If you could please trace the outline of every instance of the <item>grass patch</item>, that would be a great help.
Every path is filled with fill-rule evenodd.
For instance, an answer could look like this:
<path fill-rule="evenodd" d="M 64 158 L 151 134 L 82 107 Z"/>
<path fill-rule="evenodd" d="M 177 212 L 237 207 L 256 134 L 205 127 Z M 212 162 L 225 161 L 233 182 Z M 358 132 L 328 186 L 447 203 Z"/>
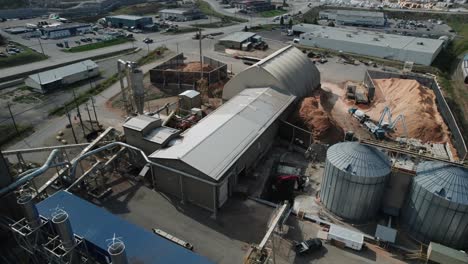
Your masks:
<path fill-rule="evenodd" d="M 90 89 L 84 92 L 79 94 L 76 98 L 76 103 L 73 99 L 67 102 L 62 106 L 56 108 L 49 111 L 49 115 L 61 115 L 65 114 L 65 105 L 68 109 L 72 109 L 76 106 L 75 104 L 81 105 L 82 104 L 88 101 L 91 97 L 100 93 L 118 81 L 118 74 L 117 74 L 112 75 L 112 76 L 96 86 L 94 89 Z"/>
<path fill-rule="evenodd" d="M 116 10 L 112 12 L 112 14 L 117 15 L 137 15 L 141 16 L 142 15 L 153 14 L 157 14 L 160 9 L 164 7 L 165 8 L 162 4 L 153 2 L 151 3 L 145 3 L 127 6 L 121 7 Z"/>
<path fill-rule="evenodd" d="M 3 68 L 11 67 L 30 63 L 39 61 L 44 60 L 48 58 L 48 56 L 44 55 L 24 46 L 21 45 L 17 43 L 14 43 L 15 46 L 24 50 L 20 53 L 15 55 L 10 55 L 7 57 L 0 57 L 0 69 Z"/>
<path fill-rule="evenodd" d="M 18 132 L 19 132 L 18 134 L 13 124 L 8 124 L 6 125 L 0 125 L 0 146 L 3 146 L 4 144 L 12 142 L 17 139 L 33 131 L 33 127 L 29 125 L 26 126 L 17 124 Z"/>
<path fill-rule="evenodd" d="M 227 22 L 219 21 L 221 22 L 203 23 L 198 24 L 194 24 L 190 25 L 193 27 L 200 28 L 218 28 L 230 26 L 236 24 L 236 23 L 231 21 Z"/>
<path fill-rule="evenodd" d="M 258 14 L 259 16 L 264 17 L 273 17 L 281 15 L 286 13 L 288 11 L 280 9 L 274 9 L 276 10 L 271 10 L 260 12 Z"/>
<path fill-rule="evenodd" d="M 101 41 L 101 42 L 92 43 L 84 45 L 73 47 L 68 49 L 64 49 L 63 51 L 72 53 L 88 51 L 92 50 L 106 47 L 116 45 L 122 44 L 127 42 L 131 40 L 130 39 L 124 38 L 116 38 L 114 39 Z"/>
<path fill-rule="evenodd" d="M 144 65 L 154 61 L 162 57 L 165 51 L 168 50 L 165 46 L 161 46 L 152 51 L 147 55 L 142 57 L 137 61 L 138 65 Z"/>
<path fill-rule="evenodd" d="M 179 27 L 178 29 L 164 32 L 161 34 L 170 35 L 175 35 L 187 33 L 194 32 L 198 31 L 198 29 L 194 27 Z"/>
<path fill-rule="evenodd" d="M 197 0 L 196 2 L 196 6 L 206 15 L 216 17 L 220 19 L 225 22 L 233 21 L 234 22 L 243 23 L 248 22 L 248 20 L 243 18 L 230 16 L 225 15 L 218 12 L 211 8 L 211 6 L 206 2 L 202 0 Z"/>

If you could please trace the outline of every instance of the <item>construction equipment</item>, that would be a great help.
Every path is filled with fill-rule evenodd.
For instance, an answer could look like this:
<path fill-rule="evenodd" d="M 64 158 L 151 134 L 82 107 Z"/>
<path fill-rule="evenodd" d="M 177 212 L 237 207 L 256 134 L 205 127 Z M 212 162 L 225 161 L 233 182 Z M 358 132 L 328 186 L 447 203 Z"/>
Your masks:
<path fill-rule="evenodd" d="M 281 227 L 284 223 L 288 217 L 291 212 L 287 203 L 282 204 L 276 211 L 272 221 L 270 222 L 268 230 L 264 237 L 258 246 L 252 245 L 248 251 L 244 260 L 243 264 L 264 264 L 268 263 L 271 256 L 272 251 L 274 251 L 274 244 L 272 249 L 267 249 L 267 244 L 274 232 L 277 227 L 281 229 Z"/>
<path fill-rule="evenodd" d="M 356 87 L 355 85 L 348 84 L 346 88 L 346 91 L 347 99 L 353 99 L 353 100 L 355 99 Z"/>
<path fill-rule="evenodd" d="M 386 106 L 383 111 L 379 119 L 377 126 L 382 129 L 389 130 L 394 130 L 398 122 L 402 124 L 404 131 L 404 135 L 407 139 L 408 138 L 408 134 L 405 120 L 404 115 L 400 114 L 392 122 L 392 114 L 390 108 Z"/>

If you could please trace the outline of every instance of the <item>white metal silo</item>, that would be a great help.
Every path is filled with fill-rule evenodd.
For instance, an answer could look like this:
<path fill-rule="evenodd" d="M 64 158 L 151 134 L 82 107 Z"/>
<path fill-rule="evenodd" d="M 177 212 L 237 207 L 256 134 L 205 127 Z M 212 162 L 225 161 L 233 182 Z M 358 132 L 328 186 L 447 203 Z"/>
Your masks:
<path fill-rule="evenodd" d="M 418 165 L 416 175 L 413 179 L 409 194 L 402 212 L 402 221 L 411 236 L 419 241 L 427 243 L 431 241 L 443 244 L 447 246 L 459 249 L 464 249 L 468 248 L 468 169 L 440 162 L 423 162 Z"/>
<path fill-rule="evenodd" d="M 327 209 L 336 215 L 347 220 L 358 222 L 364 222 L 374 217 L 379 210 L 387 179 L 391 172 L 391 164 L 389 159 L 386 154 L 373 147 L 360 144 L 356 142 L 344 142 L 333 145 L 328 149 L 325 169 L 320 192 L 320 197 L 323 204 Z"/>

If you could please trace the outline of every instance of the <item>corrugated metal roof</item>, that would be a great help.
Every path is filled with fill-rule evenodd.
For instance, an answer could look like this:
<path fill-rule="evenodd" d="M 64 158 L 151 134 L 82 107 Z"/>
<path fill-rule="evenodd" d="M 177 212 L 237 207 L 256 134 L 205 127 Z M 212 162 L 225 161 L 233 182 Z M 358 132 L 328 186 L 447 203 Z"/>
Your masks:
<path fill-rule="evenodd" d="M 168 140 L 169 140 L 181 132 L 177 129 L 172 128 L 162 126 L 164 127 L 159 127 L 155 129 L 148 133 L 149 134 L 145 136 L 145 139 L 158 144 L 162 145 L 166 144 Z"/>
<path fill-rule="evenodd" d="M 62 79 L 67 76 L 75 74 L 82 72 L 86 72 L 93 69 L 98 68 L 98 65 L 94 61 L 90 60 L 87 60 L 72 64 L 62 67 L 42 72 L 35 74 L 30 75 L 28 78 L 30 78 L 41 85 L 51 83 Z"/>
<path fill-rule="evenodd" d="M 312 90 L 320 84 L 320 74 L 317 68 L 307 56 L 300 50 L 292 46 L 288 46 L 268 56 L 252 66 L 253 67 L 261 67 L 275 77 L 284 86 L 278 88 L 286 89 L 293 94 L 300 97 L 308 95 L 312 92 Z"/>
<path fill-rule="evenodd" d="M 229 41 L 238 42 L 242 42 L 258 34 L 250 32 L 235 32 L 233 33 L 228 35 L 220 39 L 219 41 Z"/>
<path fill-rule="evenodd" d="M 363 177 L 380 177 L 388 175 L 391 171 L 391 164 L 389 158 L 382 151 L 370 146 L 360 144 L 356 142 L 345 142 L 332 145 L 327 152 L 327 158 L 333 166 L 344 172 Z"/>
<path fill-rule="evenodd" d="M 157 13 L 164 13 L 173 14 L 177 14 L 184 15 L 182 14 L 193 12 L 191 9 L 165 9 L 161 10 Z"/>
<path fill-rule="evenodd" d="M 139 20 L 145 17 L 130 15 L 116 15 L 114 16 L 108 16 L 107 18 L 121 19 L 130 20 Z"/>
<path fill-rule="evenodd" d="M 64 210 L 68 213 L 71 225 L 74 233 L 88 241 L 88 250 L 90 244 L 102 250 L 102 252 L 107 252 L 108 239 L 114 236 L 122 237 L 122 241 L 125 243 L 126 253 L 130 263 L 149 264 L 157 263 L 174 264 L 182 263 L 201 264 L 207 264 L 212 262 L 201 256 L 139 227 L 128 222 L 84 200 L 65 191 L 59 191 L 52 196 L 38 203 L 37 207 L 40 214 L 44 217 L 50 219 L 54 208 L 58 207 Z"/>
<path fill-rule="evenodd" d="M 453 202 L 468 205 L 468 169 L 449 165 L 445 163 L 432 161 L 430 162 L 423 162 L 419 164 L 416 172 L 417 176 L 413 178 L 414 182 L 430 192 Z"/>
<path fill-rule="evenodd" d="M 239 157 L 277 118 L 294 100 L 295 96 L 282 93 L 272 88 L 254 88 L 244 90 L 203 119 L 193 127 L 182 134 L 183 138 L 181 142 L 171 147 L 157 151 L 150 155 L 150 158 L 163 159 L 179 159 L 196 169 L 217 181 L 224 174 Z"/>
<path fill-rule="evenodd" d="M 149 125 L 154 122 L 160 121 L 160 119 L 156 117 L 144 115 L 138 115 L 140 116 L 133 117 L 123 124 L 123 127 L 138 131 L 141 131 Z"/>

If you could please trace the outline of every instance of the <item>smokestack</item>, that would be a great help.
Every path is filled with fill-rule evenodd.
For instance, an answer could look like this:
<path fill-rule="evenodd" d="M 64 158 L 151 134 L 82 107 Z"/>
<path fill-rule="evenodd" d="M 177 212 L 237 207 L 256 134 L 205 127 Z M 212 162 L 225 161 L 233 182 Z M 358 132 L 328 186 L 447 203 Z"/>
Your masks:
<path fill-rule="evenodd" d="M 128 264 L 128 261 L 125 250 L 125 246 L 123 242 L 118 238 L 115 237 L 115 234 L 114 237 L 108 247 L 108 253 L 110 254 L 111 258 L 111 264 Z"/>
<path fill-rule="evenodd" d="M 63 245 L 65 250 L 68 251 L 72 250 L 75 245 L 75 239 L 74 235 L 69 219 L 69 217 L 66 211 L 59 209 L 57 209 L 52 216 L 52 221 L 54 225 L 55 229 L 58 234 Z M 72 251 L 67 258 L 69 261 L 69 263 L 78 264 L 78 257 L 76 253 Z"/>
<path fill-rule="evenodd" d="M 41 224 L 41 220 L 37 209 L 34 203 L 32 195 L 28 193 L 23 193 L 17 200 L 17 202 L 20 206 L 22 208 L 23 212 L 28 224 L 32 230 L 38 228 Z"/>

